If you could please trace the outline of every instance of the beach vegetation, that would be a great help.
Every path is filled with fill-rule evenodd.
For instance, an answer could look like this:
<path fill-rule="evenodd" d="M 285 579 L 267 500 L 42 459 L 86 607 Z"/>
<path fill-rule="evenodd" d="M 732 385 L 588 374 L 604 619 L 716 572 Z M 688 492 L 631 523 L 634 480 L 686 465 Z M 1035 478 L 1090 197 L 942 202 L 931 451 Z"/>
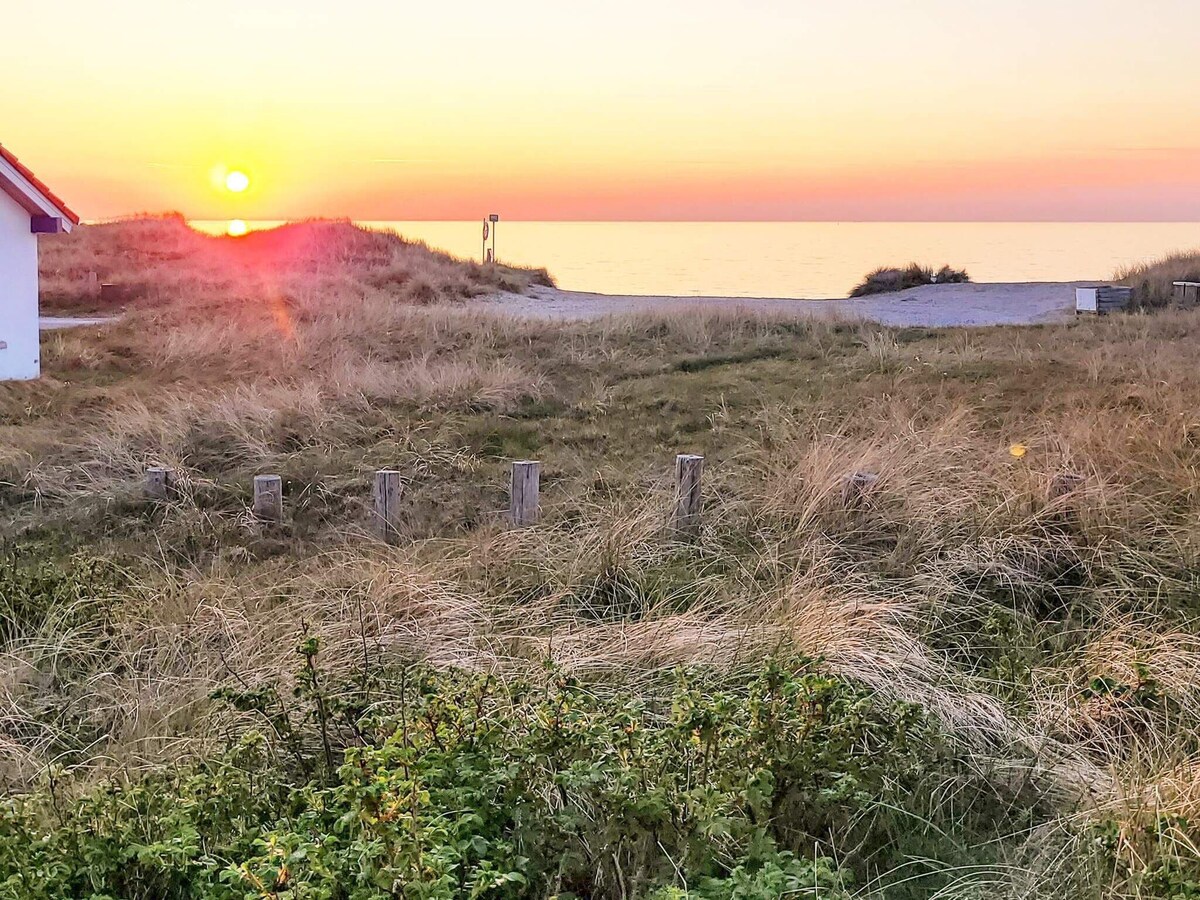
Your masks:
<path fill-rule="evenodd" d="M 934 284 L 954 284 L 970 282 L 968 274 L 962 270 L 956 270 L 947 265 L 936 270 L 916 263 L 911 263 L 904 267 L 883 267 L 873 270 L 856 286 L 852 289 L 849 296 L 854 298 L 901 291 L 917 287 Z"/>
<path fill-rule="evenodd" d="M 81 226 L 67 239 L 43 242 L 40 249 L 42 311 L 49 313 L 109 313 L 130 307 L 155 308 L 180 303 L 201 311 L 212 305 L 260 302 L 267 293 L 286 303 L 295 292 L 383 294 L 392 302 L 415 304 L 455 302 L 499 290 L 523 291 L 531 284 L 550 284 L 547 272 L 459 260 L 390 232 L 366 229 L 342 220 L 307 220 L 238 237 L 209 235 L 191 228 L 180 214 L 165 214 Z M 95 289 L 101 282 L 116 285 L 112 300 L 100 296 Z"/>
<path fill-rule="evenodd" d="M 1133 288 L 1133 303 L 1138 307 L 1148 309 L 1159 309 L 1169 307 L 1174 301 L 1174 283 L 1179 282 L 1200 282 L 1200 251 L 1180 251 L 1156 260 L 1121 267 L 1112 276 L 1116 283 Z"/>
<path fill-rule="evenodd" d="M 415 303 L 359 265 L 330 281 L 323 263 L 277 275 L 243 266 L 189 293 L 186 280 L 108 326 L 45 334 L 41 381 L 0 384 L 0 898 L 373 898 L 377 897 L 956 898 L 1163 900 L 1195 894 L 1200 793 L 1200 523 L 1197 318 L 1186 311 L 993 329 L 904 329 L 703 309 L 562 323 L 506 318 L 460 301 Z M 704 454 L 704 515 L 697 541 L 679 542 L 669 528 L 676 453 Z M 512 460 L 542 461 L 542 519 L 535 528 L 511 529 L 503 520 Z M 380 467 L 404 473 L 401 541 L 387 545 L 374 534 L 370 479 Z M 251 512 L 251 478 L 264 472 L 284 476 L 284 522 L 259 523 Z M 144 495 L 149 465 L 173 468 L 176 488 L 165 502 Z M 131 281 L 143 265 L 101 256 L 87 264 Z M 445 284 L 471 283 L 470 264 L 449 262 Z"/>

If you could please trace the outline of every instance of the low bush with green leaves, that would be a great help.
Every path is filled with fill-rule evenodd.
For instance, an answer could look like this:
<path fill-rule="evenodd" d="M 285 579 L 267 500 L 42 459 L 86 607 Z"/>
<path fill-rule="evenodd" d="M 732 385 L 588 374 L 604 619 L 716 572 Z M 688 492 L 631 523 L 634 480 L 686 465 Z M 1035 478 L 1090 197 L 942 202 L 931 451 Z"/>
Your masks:
<path fill-rule="evenodd" d="M 361 717 L 353 704 L 332 703 L 315 670 L 316 642 L 307 639 L 299 649 L 304 661 L 291 713 L 279 713 L 280 698 L 267 692 L 229 693 L 225 699 L 262 715 L 263 729 L 245 734 L 218 757 L 127 782 L 116 781 L 73 800 L 60 772 L 38 793 L 6 799 L 0 815 L 0 899 L 33 900 L 56 898 L 351 900 L 386 897 L 540 897 L 771 898 L 787 895 L 841 899 L 894 864 L 925 835 L 953 827 L 950 822 L 918 824 L 932 794 L 926 780 L 937 732 L 913 706 L 880 702 L 864 689 L 824 674 L 804 659 L 769 664 L 745 681 L 703 670 L 682 671 L 660 697 L 597 688 L 547 668 L 543 680 L 501 683 L 490 675 L 413 669 L 398 676 L 401 698 L 384 713 Z M 351 720 L 357 737 L 343 743 L 339 724 Z M 831 848 L 857 848 L 835 861 Z"/>

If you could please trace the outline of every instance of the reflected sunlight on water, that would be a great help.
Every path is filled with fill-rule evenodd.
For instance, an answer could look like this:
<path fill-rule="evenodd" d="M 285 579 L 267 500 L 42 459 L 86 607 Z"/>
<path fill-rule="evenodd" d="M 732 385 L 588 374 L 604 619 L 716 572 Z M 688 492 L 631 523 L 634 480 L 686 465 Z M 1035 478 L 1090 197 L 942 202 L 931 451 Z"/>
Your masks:
<path fill-rule="evenodd" d="M 844 296 L 867 271 L 882 265 L 901 265 L 911 261 L 966 268 L 975 281 L 1061 281 L 1108 278 L 1117 266 L 1200 245 L 1200 223 L 787 223 L 499 222 L 496 235 L 497 255 L 501 262 L 547 267 L 561 288 L 607 293 L 816 298 Z M 461 257 L 481 258 L 481 222 L 365 222 L 370 227 L 387 228 Z M 224 234 L 228 222 L 193 222 L 198 229 Z M 250 222 L 250 230 L 276 226 L 280 222 Z"/>

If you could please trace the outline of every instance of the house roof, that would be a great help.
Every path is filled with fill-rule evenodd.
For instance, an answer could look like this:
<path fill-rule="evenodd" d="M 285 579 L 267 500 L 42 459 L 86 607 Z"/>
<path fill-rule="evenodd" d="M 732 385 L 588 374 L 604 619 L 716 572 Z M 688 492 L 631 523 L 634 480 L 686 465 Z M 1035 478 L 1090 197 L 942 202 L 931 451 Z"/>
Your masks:
<path fill-rule="evenodd" d="M 13 154 L 0 144 L 0 189 L 7 193 L 33 214 L 57 214 L 74 225 L 80 223 L 80 218 L 27 167 Z"/>

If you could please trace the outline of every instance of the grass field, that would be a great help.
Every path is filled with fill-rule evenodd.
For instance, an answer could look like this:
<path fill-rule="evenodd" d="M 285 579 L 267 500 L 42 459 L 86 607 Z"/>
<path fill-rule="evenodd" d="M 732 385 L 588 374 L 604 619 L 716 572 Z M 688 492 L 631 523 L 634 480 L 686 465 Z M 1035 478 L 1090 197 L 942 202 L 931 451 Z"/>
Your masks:
<path fill-rule="evenodd" d="M 1017 329 L 923 331 L 701 313 L 557 325 L 487 317 L 453 302 L 497 283 L 545 276 L 483 270 L 343 226 L 310 225 L 268 264 L 213 269 L 188 250 L 186 279 L 165 256 L 145 297 L 114 327 L 46 334 L 41 382 L 0 385 L 0 761 L 9 799 L 0 812 L 0 897 L 777 897 L 946 897 L 1171 898 L 1196 896 L 1200 639 L 1196 627 L 1200 540 L 1200 321 L 1180 311 Z M 670 539 L 671 469 L 679 451 L 706 456 L 704 529 L 694 545 Z M 524 457 L 543 461 L 543 522 L 517 532 L 504 525 L 509 463 Z M 370 531 L 371 473 L 385 466 L 405 473 L 403 541 L 386 547 Z M 64 299 L 87 267 L 122 266 L 104 253 L 161 224 L 133 223 L 104 234 L 58 250 Z M 284 475 L 287 513 L 283 527 L 258 525 L 248 511 L 254 473 Z M 180 490 L 169 503 L 146 501 L 140 480 L 148 464 L 175 468 Z M 397 254 L 418 257 L 433 295 L 396 289 Z M 844 489 L 854 471 L 879 476 L 860 497 Z"/>

